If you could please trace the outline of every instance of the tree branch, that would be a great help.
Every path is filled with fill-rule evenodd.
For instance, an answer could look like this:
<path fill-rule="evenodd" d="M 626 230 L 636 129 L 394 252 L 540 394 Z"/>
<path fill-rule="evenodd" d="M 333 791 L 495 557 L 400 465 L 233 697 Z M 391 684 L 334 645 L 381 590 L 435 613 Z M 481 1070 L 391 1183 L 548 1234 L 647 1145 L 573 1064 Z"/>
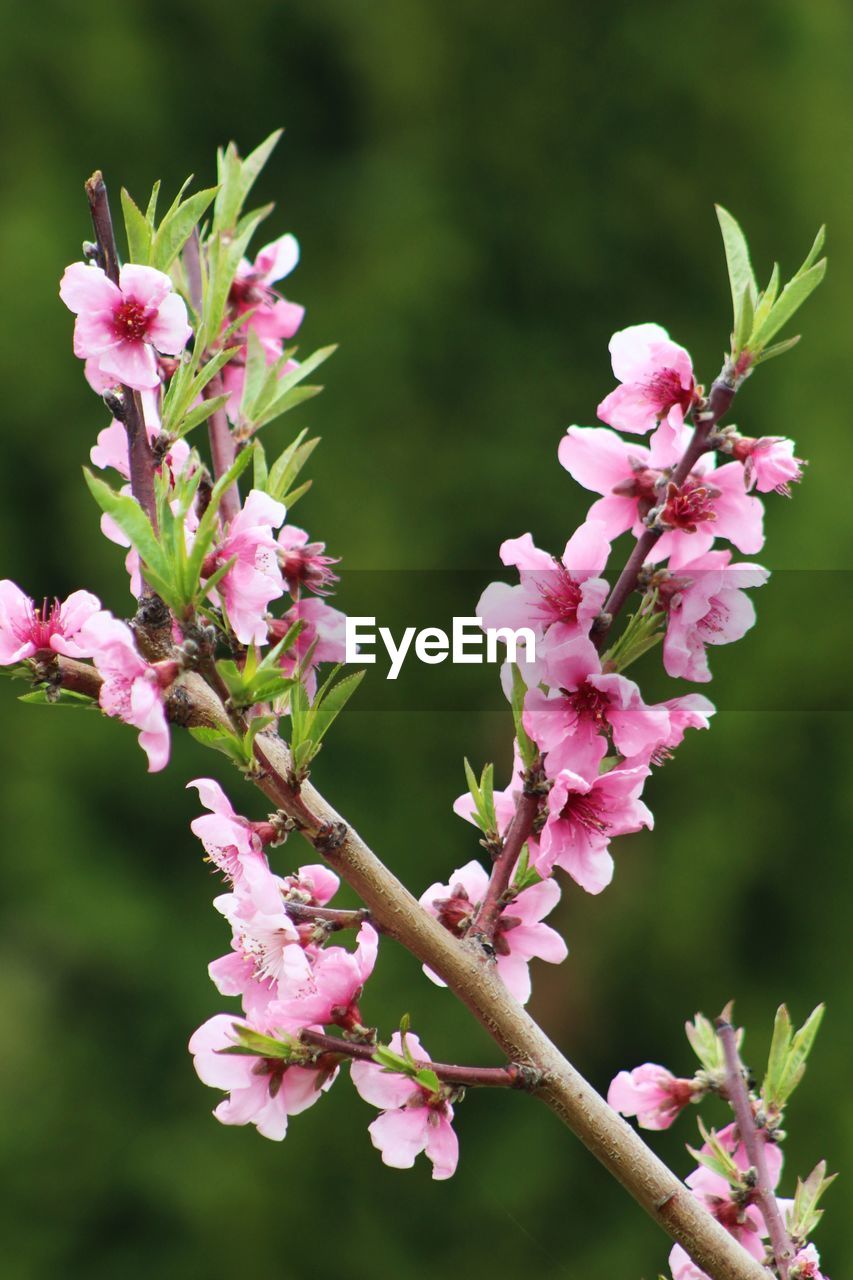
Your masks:
<path fill-rule="evenodd" d="M 500 915 L 506 904 L 505 900 L 514 868 L 524 845 L 531 835 L 538 811 L 541 795 L 530 776 L 530 771 L 526 771 L 523 789 L 517 800 L 515 811 L 503 841 L 500 852 L 494 862 L 486 892 L 470 926 L 467 936 L 483 945 L 492 943 Z"/>
<path fill-rule="evenodd" d="M 728 1099 L 734 1111 L 739 1134 L 757 1176 L 755 1192 L 769 1234 L 774 1257 L 780 1280 L 788 1280 L 789 1265 L 795 1253 L 775 1197 L 766 1161 L 765 1141 L 759 1134 L 745 1081 L 744 1069 L 738 1052 L 736 1034 L 730 1020 L 731 1005 L 728 1005 L 715 1023 L 724 1053 L 728 1086 Z"/>
<path fill-rule="evenodd" d="M 485 1027 L 510 1062 L 540 1073 L 541 1083 L 534 1091 L 661 1227 L 683 1246 L 695 1264 L 713 1280 L 768 1280 L 767 1272 L 710 1214 L 622 1118 L 612 1110 L 509 993 L 479 944 L 455 939 L 415 898 L 308 781 L 296 788 L 288 780 L 292 767 L 287 746 L 278 736 L 262 732 L 254 743 L 259 772 L 251 780 L 298 826 L 302 834 L 357 893 L 384 934 L 395 939 L 437 974 Z M 166 697 L 171 718 L 184 725 L 230 726 L 230 718 L 220 699 L 197 673 L 187 671 L 178 678 Z M 56 662 L 59 682 L 68 671 L 80 688 L 86 665 L 58 656 Z M 94 671 L 90 684 L 96 693 L 101 680 Z"/>
<path fill-rule="evenodd" d="M 343 909 L 310 905 L 293 900 L 284 899 L 283 908 L 291 919 L 298 923 L 321 924 L 327 933 L 354 928 L 358 928 L 371 917 L 365 908 Z"/>
<path fill-rule="evenodd" d="M 452 1065 L 425 1060 L 415 1059 L 415 1068 L 432 1070 L 443 1083 L 466 1087 L 498 1087 L 531 1090 L 539 1083 L 538 1076 L 527 1067 L 511 1064 L 505 1068 L 496 1068 Z M 331 1036 L 305 1029 L 300 1035 L 301 1041 L 322 1051 L 361 1061 L 373 1061 L 375 1046 Z"/>

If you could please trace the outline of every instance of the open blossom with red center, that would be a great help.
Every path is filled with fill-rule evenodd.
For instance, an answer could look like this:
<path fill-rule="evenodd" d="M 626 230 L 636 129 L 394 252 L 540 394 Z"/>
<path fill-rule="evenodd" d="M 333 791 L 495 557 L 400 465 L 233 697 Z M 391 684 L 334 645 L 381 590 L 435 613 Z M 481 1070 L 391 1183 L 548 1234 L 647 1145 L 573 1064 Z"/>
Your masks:
<path fill-rule="evenodd" d="M 170 735 L 165 710 L 160 673 L 138 654 L 131 629 L 105 610 L 92 614 L 80 630 L 78 644 L 91 656 L 103 680 L 99 693 L 99 705 L 107 715 L 118 718 L 140 730 L 139 742 L 149 758 L 149 772 L 162 770 L 168 762 L 170 749 Z"/>
<path fill-rule="evenodd" d="M 74 592 L 63 602 L 45 600 L 39 607 L 11 580 L 0 580 L 0 665 L 12 665 L 40 652 L 57 653 L 76 658 L 90 656 L 85 646 L 80 643 L 80 632 L 85 623 L 100 609 L 100 602 L 93 594 L 82 590 Z"/>
<path fill-rule="evenodd" d="M 669 491 L 669 467 L 675 464 L 678 456 L 672 452 L 664 468 L 653 465 L 649 451 L 628 443 L 607 429 L 571 427 L 558 448 L 561 463 L 582 486 L 602 495 L 589 509 L 588 518 L 602 521 L 611 540 L 630 529 L 636 538 L 646 530 L 645 520 L 653 508 L 664 507 L 669 530 L 659 537 L 647 560 L 653 564 L 669 558 L 673 567 L 708 551 L 716 538 L 729 540 L 744 554 L 755 554 L 763 545 L 763 503 L 744 491 L 742 464 L 733 461 L 715 469 L 713 454 L 702 455 L 685 481 L 674 493 Z"/>
<path fill-rule="evenodd" d="M 790 1280 L 828 1280 L 820 1270 L 820 1256 L 814 1245 L 807 1244 L 797 1252 L 790 1265 L 789 1270 Z"/>
<path fill-rule="evenodd" d="M 754 487 L 760 492 L 775 492 L 787 497 L 791 496 L 790 485 L 802 479 L 803 460 L 794 455 L 795 444 L 792 440 L 780 437 L 762 437 L 757 439 L 737 436 L 734 441 L 731 450 L 733 457 L 744 464 L 744 479 L 747 490 Z"/>
<path fill-rule="evenodd" d="M 577 530 L 568 541 L 561 558 L 554 557 L 536 547 L 529 533 L 505 541 L 499 550 L 502 562 L 519 570 L 520 584 L 491 583 L 481 597 L 475 611 L 486 629 L 530 627 L 539 640 L 554 623 L 561 623 L 567 632 L 588 635 L 593 622 L 600 612 L 608 595 L 609 587 L 602 575 L 610 553 L 610 544 L 604 524 L 589 520 Z M 535 673 L 528 662 L 524 667 L 526 683 L 536 683 Z"/>
<path fill-rule="evenodd" d="M 657 1064 L 647 1063 L 630 1071 L 622 1071 L 612 1080 L 607 1096 L 608 1105 L 625 1116 L 636 1116 L 640 1127 L 653 1130 L 662 1130 L 669 1127 L 684 1108 L 704 1091 L 691 1080 L 676 1077 L 665 1068 Z"/>
<path fill-rule="evenodd" d="M 182 351 L 191 334 L 185 303 L 173 290 L 171 277 L 153 268 L 131 264 L 121 267 L 118 285 L 114 284 L 100 267 L 75 262 L 65 270 L 60 286 L 60 297 L 77 317 L 74 333 L 74 352 L 79 357 L 93 361 L 93 371 L 98 377 L 139 390 L 158 386 L 160 381 L 155 351 L 176 355 Z"/>
<path fill-rule="evenodd" d="M 266 1058 L 259 1055 L 223 1052 L 239 1043 L 234 1027 L 235 1019 L 225 1014 L 218 1014 L 207 1021 L 192 1036 L 188 1045 L 198 1075 L 203 1083 L 226 1092 L 228 1096 L 212 1112 L 221 1123 L 231 1125 L 253 1124 L 262 1136 L 279 1142 L 286 1136 L 289 1116 L 298 1114 L 313 1105 L 332 1084 L 338 1072 L 329 1073 L 315 1066 L 307 1067 L 288 1063 L 280 1058 Z"/>
<path fill-rule="evenodd" d="M 269 1010 L 269 1016 L 286 1031 L 293 1033 L 315 1025 L 335 1025 L 347 1031 L 357 1030 L 362 1024 L 358 1004 L 363 988 L 375 965 L 378 948 L 378 935 L 372 925 L 364 922 L 359 930 L 355 953 L 339 946 L 299 950 L 280 985 L 279 996 Z"/>
<path fill-rule="evenodd" d="M 619 430 L 635 433 L 644 433 L 663 423 L 666 436 L 675 443 L 683 442 L 685 417 L 698 396 L 691 358 L 685 349 L 672 341 L 660 325 L 647 323 L 629 327 L 613 335 L 609 345 L 614 375 L 621 384 L 599 404 L 597 412 L 600 419 Z"/>
<path fill-rule="evenodd" d="M 498 919 L 493 939 L 497 973 L 513 996 L 523 1004 L 529 999 L 531 992 L 529 962 L 538 957 L 550 963 L 561 963 L 568 954 L 568 948 L 556 930 L 541 922 L 560 900 L 560 889 L 554 880 L 545 880 L 522 890 L 504 906 Z M 489 875 L 478 861 L 473 860 L 453 873 L 448 884 L 434 883 L 420 897 L 420 903 L 457 937 L 464 936 L 488 887 Z M 424 968 L 427 975 L 439 985 L 445 985 L 430 969 Z"/>
<path fill-rule="evenodd" d="M 613 859 L 608 848 L 611 838 L 653 826 L 653 815 L 639 798 L 649 769 L 644 766 L 614 768 L 590 781 L 569 770 L 564 770 L 557 775 L 548 796 L 548 816 L 540 836 L 537 850 L 531 843 L 531 859 L 542 876 L 550 876 L 555 866 L 561 867 L 587 892 L 597 894 L 609 884 L 613 875 Z"/>
<path fill-rule="evenodd" d="M 424 1152 L 433 1165 L 433 1179 L 442 1180 L 453 1176 L 458 1162 L 458 1140 L 452 1127 L 453 1109 L 444 1090 L 435 1093 L 409 1076 L 386 1071 L 376 1063 L 352 1062 L 351 1076 L 357 1091 L 364 1100 L 381 1110 L 381 1115 L 368 1126 L 372 1142 L 381 1153 L 383 1162 L 394 1169 L 412 1168 L 418 1154 Z M 405 1046 L 416 1060 L 428 1060 L 417 1036 L 407 1032 Z M 395 1033 L 389 1046 L 393 1052 L 403 1055 L 404 1046 L 400 1033 Z"/>
<path fill-rule="evenodd" d="M 622 675 L 602 672 L 600 657 L 593 643 L 587 637 L 575 635 L 546 648 L 544 663 L 545 679 L 551 687 L 547 694 L 537 687 L 529 689 L 524 701 L 524 729 L 546 755 L 545 764 L 549 777 L 566 767 L 591 779 L 596 776 L 601 761 L 607 753 L 609 737 L 622 756 L 633 756 L 662 744 L 669 736 L 669 717 L 666 708 L 646 705 L 637 685 Z M 561 628 L 558 624 L 548 633 L 558 641 Z"/>
<path fill-rule="evenodd" d="M 712 678 L 705 649 L 707 645 L 723 645 L 739 639 L 754 625 L 756 617 L 754 606 L 745 590 L 765 585 L 770 572 L 759 565 L 745 562 L 731 564 L 732 554 L 728 549 L 717 549 L 684 564 L 674 573 L 661 569 L 649 580 L 656 590 L 658 607 L 667 613 L 667 628 L 663 643 L 664 667 L 670 676 L 704 682 Z"/>
<path fill-rule="evenodd" d="M 686 1184 L 709 1211 L 738 1241 L 744 1248 L 760 1261 L 764 1261 L 765 1251 L 763 1240 L 768 1235 L 763 1216 L 757 1206 L 738 1194 L 724 1177 L 702 1164 L 685 1179 Z M 716 1140 L 731 1156 L 736 1167 L 744 1174 L 752 1166 L 743 1143 L 739 1139 L 736 1124 L 732 1123 L 716 1133 Z M 759 1139 L 764 1141 L 766 1162 L 771 1190 L 775 1189 L 781 1175 L 783 1157 L 779 1146 L 767 1139 L 764 1131 L 759 1129 Z M 711 1148 L 706 1143 L 701 1149 L 704 1154 L 711 1154 Z"/>

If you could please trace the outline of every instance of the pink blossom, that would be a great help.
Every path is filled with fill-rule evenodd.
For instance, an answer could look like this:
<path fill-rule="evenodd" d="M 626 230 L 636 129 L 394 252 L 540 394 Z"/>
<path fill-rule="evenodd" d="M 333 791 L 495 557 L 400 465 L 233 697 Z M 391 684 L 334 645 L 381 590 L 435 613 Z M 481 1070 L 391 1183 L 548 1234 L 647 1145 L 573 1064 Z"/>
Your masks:
<path fill-rule="evenodd" d="M 669 1255 L 669 1263 L 673 1280 L 708 1280 L 707 1274 L 699 1269 L 692 1261 L 681 1245 L 676 1244 L 672 1249 Z"/>
<path fill-rule="evenodd" d="M 130 628 L 106 611 L 92 614 L 81 629 L 78 642 L 92 657 L 95 665 L 103 679 L 99 694 L 99 705 L 107 715 L 121 719 L 139 730 L 139 743 L 149 757 L 149 772 L 162 771 L 169 759 L 170 739 L 160 680 L 157 671 L 139 655 Z"/>
<path fill-rule="evenodd" d="M 272 533 L 285 519 L 285 507 L 261 491 L 252 489 L 241 510 L 229 524 L 215 551 L 211 571 L 236 556 L 236 560 L 216 588 L 223 599 L 230 623 L 238 640 L 244 644 L 266 644 L 268 631 L 266 612 L 269 603 L 283 594 L 284 586 L 278 563 L 276 543 Z"/>
<path fill-rule="evenodd" d="M 310 542 L 305 531 L 295 526 L 285 525 L 278 534 L 279 562 L 288 592 L 296 598 L 304 587 L 318 595 L 327 595 L 338 580 L 331 567 L 338 562 L 337 558 L 325 555 L 325 544 L 321 542 Z"/>
<path fill-rule="evenodd" d="M 639 1126 L 651 1130 L 668 1129 L 686 1105 L 691 1102 L 697 1091 L 691 1080 L 676 1077 L 665 1068 L 656 1064 L 646 1063 L 632 1070 L 619 1072 L 611 1083 L 607 1097 L 608 1104 L 615 1110 L 626 1116 L 636 1116 Z"/>
<path fill-rule="evenodd" d="M 74 352 L 79 357 L 94 360 L 98 375 L 139 390 L 156 387 L 159 381 L 155 349 L 174 356 L 182 351 L 191 333 L 184 301 L 173 291 L 170 277 L 150 267 L 128 264 L 121 268 L 118 286 L 114 284 L 100 267 L 75 262 L 65 270 L 60 286 L 60 297 L 77 317 L 74 333 Z"/>
<path fill-rule="evenodd" d="M 562 558 L 553 557 L 535 546 L 529 533 L 504 542 L 500 547 L 501 562 L 519 569 L 520 585 L 512 586 L 502 583 L 493 583 L 485 590 L 477 606 L 477 613 L 486 628 L 508 627 L 514 630 L 530 626 L 541 639 L 552 624 L 559 623 L 569 632 L 587 635 L 593 622 L 601 611 L 609 591 L 608 583 L 600 576 L 607 564 L 610 546 L 603 523 L 589 520 L 576 531 L 566 545 Z"/>
<path fill-rule="evenodd" d="M 794 455 L 795 444 L 792 440 L 780 437 L 764 437 L 756 439 L 739 437 L 733 442 L 732 455 L 744 464 L 744 479 L 747 490 L 756 487 L 760 493 L 774 491 L 787 497 L 791 497 L 790 484 L 802 480 L 803 461 Z"/>
<path fill-rule="evenodd" d="M 674 442 L 681 442 L 684 434 L 684 418 L 697 397 L 691 358 L 685 349 L 672 341 L 664 329 L 657 325 L 647 323 L 632 326 L 614 334 L 609 345 L 614 375 L 621 384 L 602 401 L 597 410 L 599 419 L 620 430 L 635 433 L 645 433 L 661 423 Z"/>
<path fill-rule="evenodd" d="M 287 975 L 278 999 L 269 1011 L 284 1029 L 295 1032 L 314 1025 L 332 1024 L 351 1031 L 362 1025 L 358 1004 L 364 985 L 374 968 L 378 947 L 378 934 L 370 924 L 363 923 L 358 934 L 356 951 L 352 953 L 339 946 L 324 947 L 312 956 L 303 951 L 295 957 L 292 969 Z"/>
<path fill-rule="evenodd" d="M 587 519 L 601 521 L 610 540 L 629 530 L 638 538 L 646 529 L 646 520 L 655 512 L 664 531 L 647 560 L 653 564 L 670 557 L 672 568 L 707 552 L 717 537 L 729 540 L 744 554 L 755 554 L 763 545 L 763 504 L 744 491 L 742 466 L 736 461 L 715 469 L 713 454 L 702 455 L 680 489 L 669 484 L 667 468 L 679 459 L 676 451 L 654 461 L 648 449 L 629 443 L 604 428 L 571 427 L 559 446 L 559 461 L 581 485 L 603 496 L 591 506 Z"/>
<path fill-rule="evenodd" d="M 625 760 L 625 767 L 633 767 L 639 764 L 660 766 L 670 759 L 677 747 L 680 746 L 688 729 L 708 729 L 711 717 L 716 713 L 716 708 L 711 701 L 699 693 L 692 693 L 664 701 L 655 705 L 666 709 L 669 717 L 669 735 L 650 751 L 642 752 Z"/>
<path fill-rule="evenodd" d="M 368 1126 L 372 1144 L 381 1152 L 383 1163 L 395 1169 L 412 1168 L 418 1154 L 424 1152 L 433 1165 L 433 1179 L 442 1180 L 453 1176 L 458 1162 L 458 1140 L 452 1127 L 453 1109 L 443 1090 L 436 1094 L 408 1076 L 387 1072 L 377 1064 L 366 1062 L 352 1062 L 351 1073 L 353 1082 L 362 1099 L 381 1110 L 381 1115 Z M 417 1037 L 407 1032 L 405 1045 L 416 1060 L 429 1060 Z M 401 1035 L 395 1032 L 389 1047 L 402 1056 L 404 1047 Z"/>
<path fill-rule="evenodd" d="M 227 878 L 235 892 L 245 891 L 256 907 L 269 913 L 275 913 L 281 909 L 281 894 L 278 881 L 270 872 L 260 839 L 251 822 L 237 814 L 220 785 L 212 779 L 199 778 L 186 785 L 197 789 L 202 803 L 210 812 L 193 820 L 189 826 L 202 843 L 209 859 Z"/>
<path fill-rule="evenodd" d="M 724 1177 L 702 1164 L 684 1180 L 696 1197 L 701 1199 L 712 1214 L 739 1242 L 749 1252 L 760 1261 L 764 1261 L 765 1251 L 762 1241 L 767 1232 L 763 1217 L 756 1205 L 745 1205 L 733 1195 L 732 1187 Z M 716 1140 L 731 1156 L 738 1169 L 745 1174 L 751 1164 L 745 1148 L 739 1140 L 736 1125 L 732 1123 L 716 1133 Z M 765 1140 L 765 1156 L 771 1191 L 778 1184 L 783 1161 L 781 1149 L 774 1143 Z M 701 1152 L 710 1154 L 710 1147 L 705 1143 Z"/>
<path fill-rule="evenodd" d="M 225 408 L 232 420 L 238 420 L 245 378 L 246 333 L 250 328 L 259 340 L 268 366 L 280 360 L 283 354 L 283 341 L 295 336 L 304 316 L 304 308 L 285 299 L 271 286 L 292 271 L 299 259 L 299 248 L 295 237 L 287 234 L 260 250 L 253 264 L 244 259 L 238 267 L 229 295 L 229 323 L 250 312 L 251 316 L 236 333 L 235 338 L 243 343 L 243 350 L 231 359 L 223 368 L 223 386 L 229 397 Z M 298 367 L 297 362 L 288 359 L 281 369 L 281 377 Z"/>
<path fill-rule="evenodd" d="M 532 992 L 528 965 L 534 957 L 552 963 L 561 963 L 568 954 L 568 948 L 556 930 L 541 922 L 560 900 L 560 889 L 554 880 L 545 880 L 520 891 L 503 909 L 498 919 L 494 937 L 497 973 L 513 996 L 524 1005 Z M 448 884 L 434 883 L 420 897 L 421 904 L 455 935 L 461 938 L 467 932 L 477 908 L 485 895 L 489 880 L 488 874 L 478 861 L 474 860 L 454 872 Z M 445 985 L 431 970 L 424 969 L 428 976 L 439 985 Z"/>
<path fill-rule="evenodd" d="M 637 685 L 622 675 L 602 672 L 600 658 L 593 643 L 585 637 L 574 634 L 562 639 L 562 624 L 556 624 L 548 634 L 556 642 L 546 650 L 545 679 L 553 687 L 547 695 L 538 688 L 531 688 L 525 697 L 524 728 L 546 755 L 546 768 L 551 777 L 565 767 L 592 779 L 608 749 L 607 733 L 611 735 L 616 748 L 623 756 L 635 756 L 660 744 L 669 736 L 669 719 L 666 708 L 645 705 Z"/>
<path fill-rule="evenodd" d="M 279 1058 L 266 1058 L 249 1054 L 230 1054 L 222 1051 L 239 1042 L 234 1031 L 235 1020 L 227 1014 L 218 1014 L 207 1021 L 190 1038 L 189 1047 L 197 1074 L 204 1084 L 227 1092 L 229 1096 L 217 1105 L 213 1113 L 221 1123 L 231 1125 L 254 1124 L 262 1136 L 279 1142 L 286 1134 L 289 1116 L 298 1114 L 313 1105 L 332 1084 L 336 1073 L 329 1075 L 317 1068 L 292 1065 Z"/>
<path fill-rule="evenodd" d="M 828 1280 L 820 1270 L 820 1256 L 814 1245 L 808 1244 L 797 1252 L 790 1265 L 789 1274 L 792 1280 Z"/>
<path fill-rule="evenodd" d="M 89 656 L 84 643 L 81 647 L 80 633 L 85 624 L 101 607 L 98 599 L 89 592 L 81 590 L 74 592 L 63 602 L 45 600 L 39 608 L 8 578 L 0 581 L 0 665 L 11 665 L 30 657 L 39 652 L 57 653 L 76 658 Z"/>
<path fill-rule="evenodd" d="M 286 674 L 292 674 L 298 666 L 302 668 L 304 682 L 310 697 L 314 696 L 317 686 L 316 668 L 323 662 L 343 662 L 346 655 L 346 616 L 317 597 L 300 597 L 282 617 L 269 622 L 269 636 L 277 640 L 285 636 L 295 622 L 301 621 L 303 626 L 294 643 L 281 657 L 281 667 Z"/>
<path fill-rule="evenodd" d="M 649 769 L 641 765 L 632 768 L 616 767 L 590 781 L 569 770 L 562 771 L 556 777 L 548 797 L 548 817 L 539 839 L 538 851 L 530 850 L 534 865 L 541 875 L 549 876 L 555 866 L 562 867 L 586 892 L 598 894 L 610 883 L 613 873 L 613 860 L 608 847 L 612 837 L 653 827 L 653 816 L 639 797 Z"/>
<path fill-rule="evenodd" d="M 727 644 L 739 639 L 753 626 L 756 618 L 754 606 L 745 589 L 763 586 L 769 577 L 768 571 L 757 564 L 741 563 L 731 564 L 732 554 L 727 548 L 711 551 L 681 565 L 677 572 L 661 571 L 654 579 L 659 607 L 667 612 L 667 627 L 663 645 L 663 665 L 670 676 L 700 682 L 710 681 L 711 675 L 705 650 L 706 646 Z"/>
<path fill-rule="evenodd" d="M 322 864 L 310 864 L 299 868 L 295 873 L 284 877 L 281 882 L 283 896 L 288 900 L 315 906 L 324 906 L 332 899 L 339 889 L 340 881 L 337 875 Z"/>

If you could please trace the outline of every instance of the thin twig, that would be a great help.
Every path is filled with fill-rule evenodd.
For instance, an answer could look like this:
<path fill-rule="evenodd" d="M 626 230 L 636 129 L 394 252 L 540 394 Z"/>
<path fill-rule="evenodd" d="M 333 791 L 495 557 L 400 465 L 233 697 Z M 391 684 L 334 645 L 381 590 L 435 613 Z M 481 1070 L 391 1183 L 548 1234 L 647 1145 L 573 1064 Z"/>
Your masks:
<path fill-rule="evenodd" d="M 757 1178 L 755 1193 L 769 1234 L 775 1262 L 780 1280 L 788 1280 L 789 1265 L 794 1255 L 793 1247 L 778 1206 L 769 1174 L 766 1157 L 766 1141 L 759 1133 L 746 1085 L 744 1071 L 738 1051 L 736 1034 L 730 1019 L 731 1005 L 728 1005 L 715 1024 L 724 1051 L 729 1102 L 735 1114 L 738 1132 L 751 1164 L 755 1170 Z"/>
<path fill-rule="evenodd" d="M 427 1060 L 415 1059 L 415 1068 L 430 1070 L 444 1083 L 467 1087 L 497 1087 L 530 1090 L 539 1082 L 537 1076 L 527 1068 L 513 1063 L 505 1068 L 498 1068 L 452 1065 Z M 372 1061 L 376 1046 L 344 1039 L 305 1029 L 301 1034 L 301 1041 L 323 1051 L 360 1061 Z"/>
<path fill-rule="evenodd" d="M 472 922 L 467 937 L 491 945 L 502 910 L 506 904 L 505 896 L 509 888 L 510 880 L 522 849 L 532 832 L 538 811 L 541 795 L 532 789 L 528 790 L 529 782 L 526 776 L 523 788 L 517 799 L 515 811 L 503 841 L 500 852 L 494 862 L 486 892 Z"/>

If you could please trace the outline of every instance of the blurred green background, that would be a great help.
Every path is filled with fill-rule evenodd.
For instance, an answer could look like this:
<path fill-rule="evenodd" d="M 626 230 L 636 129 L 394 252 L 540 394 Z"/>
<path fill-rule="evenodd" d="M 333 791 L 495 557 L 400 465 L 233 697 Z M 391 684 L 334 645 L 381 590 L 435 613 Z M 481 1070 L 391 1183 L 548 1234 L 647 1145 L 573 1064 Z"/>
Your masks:
<path fill-rule="evenodd" d="M 4 194 L 0 211 L 0 327 L 4 428 L 0 570 L 38 597 L 88 585 L 119 613 L 130 607 L 120 555 L 102 539 L 78 471 L 104 418 L 70 352 L 71 319 L 57 299 L 58 278 L 89 232 L 81 183 L 96 166 L 142 199 L 157 176 L 171 192 L 190 170 L 208 184 L 216 145 L 234 137 L 245 151 L 281 122 L 289 129 L 259 191 L 280 204 L 269 234 L 294 230 L 304 253 L 288 292 L 308 306 L 304 342 L 341 341 L 323 396 L 272 429 L 281 443 L 303 424 L 325 437 L 312 465 L 315 487 L 295 516 L 355 568 L 496 568 L 499 541 L 531 528 L 539 544 L 559 551 L 587 502 L 556 462 L 556 443 L 570 421 L 590 422 L 611 382 L 606 342 L 614 328 L 654 318 L 691 349 L 703 379 L 715 375 L 730 325 L 728 292 L 712 202 L 724 202 L 747 227 L 762 277 L 776 255 L 793 270 L 823 219 L 830 225 L 828 282 L 802 314 L 802 347 L 763 370 L 743 389 L 736 417 L 748 434 L 791 433 L 812 465 L 793 502 L 769 501 L 767 564 L 781 570 L 759 598 L 760 627 L 714 659 L 721 714 L 650 785 L 657 830 L 621 842 L 614 886 L 598 899 L 567 888 L 558 914 L 573 953 L 560 971 L 540 965 L 532 1010 L 600 1089 L 619 1068 L 652 1059 L 689 1071 L 683 1019 L 736 996 L 750 1063 L 761 1066 L 776 1005 L 785 998 L 798 1018 L 826 998 L 826 1029 L 790 1114 L 786 1190 L 822 1156 L 849 1175 L 853 1136 L 851 1089 L 849 571 L 853 566 L 850 477 L 851 134 L 853 10 L 840 0 L 627 4 L 397 0 L 155 1 L 18 6 L 0 45 Z M 206 963 L 227 948 L 227 929 L 208 904 L 215 888 L 187 824 L 198 809 L 184 782 L 220 764 L 176 734 L 173 769 L 149 779 L 133 734 L 91 715 L 24 707 L 4 686 L 2 752 L 3 896 L 0 932 L 1 1270 L 6 1280 L 282 1276 L 332 1269 L 363 1276 L 656 1277 L 668 1243 L 544 1108 L 520 1096 L 470 1095 L 458 1114 L 463 1158 L 450 1184 L 385 1169 L 367 1141 L 369 1110 L 343 1081 L 277 1145 L 210 1119 L 215 1096 L 197 1082 L 184 1046 L 192 1029 L 224 1004 L 206 978 Z M 416 892 L 478 853 L 471 831 L 451 815 L 464 755 L 509 765 L 507 714 L 492 711 L 494 672 L 481 668 L 485 710 L 354 709 L 339 725 L 316 770 L 320 784 Z M 407 1008 L 428 1049 L 442 1059 L 496 1061 L 487 1037 L 392 944 L 386 944 L 364 1007 L 387 1028 Z M 831 1275 L 851 1252 L 848 1179 L 832 1190 L 818 1241 Z M 653 1145 L 684 1174 L 693 1116 Z M 264 807 L 233 778 L 230 792 L 255 817 Z"/>

